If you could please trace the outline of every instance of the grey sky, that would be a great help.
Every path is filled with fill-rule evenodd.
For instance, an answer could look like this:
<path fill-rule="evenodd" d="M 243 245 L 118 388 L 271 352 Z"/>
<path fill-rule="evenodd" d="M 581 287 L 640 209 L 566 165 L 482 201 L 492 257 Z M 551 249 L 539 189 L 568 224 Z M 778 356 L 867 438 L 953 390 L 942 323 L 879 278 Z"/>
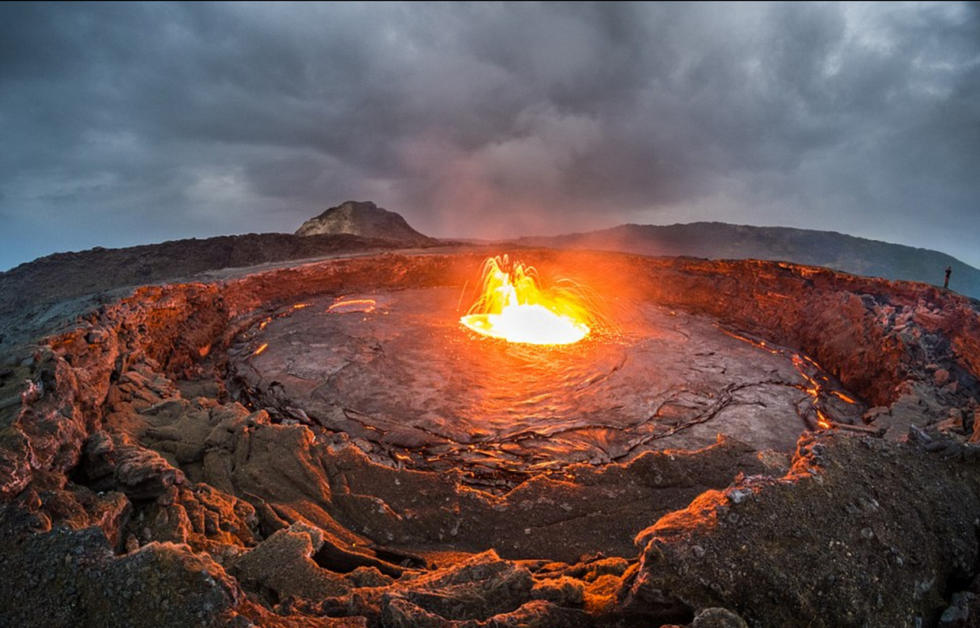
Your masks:
<path fill-rule="evenodd" d="M 255 231 L 294 231 L 304 219 L 346 199 L 371 200 L 405 215 L 413 226 L 431 235 L 488 237 L 583 230 L 631 222 L 656 224 L 702 220 L 826 229 L 942 250 L 980 267 L 980 7 L 969 4 L 435 4 L 10 4 L 0 6 L 0 269 L 56 251 Z"/>

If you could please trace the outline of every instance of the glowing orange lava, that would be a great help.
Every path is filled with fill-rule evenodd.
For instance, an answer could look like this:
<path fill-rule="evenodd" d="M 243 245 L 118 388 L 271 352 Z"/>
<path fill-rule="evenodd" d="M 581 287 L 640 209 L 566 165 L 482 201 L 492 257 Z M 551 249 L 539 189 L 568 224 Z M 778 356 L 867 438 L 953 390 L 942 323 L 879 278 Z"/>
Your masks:
<path fill-rule="evenodd" d="M 376 301 L 373 299 L 352 299 L 340 298 L 325 310 L 329 313 L 343 313 L 356 312 L 369 313 L 375 311 Z"/>
<path fill-rule="evenodd" d="M 540 286 L 535 270 L 518 262 L 513 263 L 505 256 L 487 258 L 484 264 L 482 292 L 477 300 L 460 320 L 461 324 L 479 334 L 512 342 L 540 345 L 563 345 L 578 342 L 590 334 L 589 313 L 569 290 L 558 287 L 546 290 Z"/>

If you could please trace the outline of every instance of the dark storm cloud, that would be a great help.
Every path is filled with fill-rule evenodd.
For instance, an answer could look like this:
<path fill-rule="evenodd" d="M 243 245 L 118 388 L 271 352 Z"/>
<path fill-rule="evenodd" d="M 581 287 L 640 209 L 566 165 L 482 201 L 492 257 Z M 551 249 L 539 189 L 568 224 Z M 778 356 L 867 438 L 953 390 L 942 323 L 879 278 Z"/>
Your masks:
<path fill-rule="evenodd" d="M 405 214 L 414 225 L 436 235 L 489 236 L 595 228 L 627 221 L 656 223 L 707 219 L 830 229 L 946 250 L 978 266 L 976 232 L 980 171 L 980 11 L 971 4 L 880 5 L 556 4 L 328 4 L 6 4 L 0 5 L 0 202 L 1 268 L 55 250 L 247 231 L 291 231 L 306 217 L 346 198 L 371 199 Z"/>

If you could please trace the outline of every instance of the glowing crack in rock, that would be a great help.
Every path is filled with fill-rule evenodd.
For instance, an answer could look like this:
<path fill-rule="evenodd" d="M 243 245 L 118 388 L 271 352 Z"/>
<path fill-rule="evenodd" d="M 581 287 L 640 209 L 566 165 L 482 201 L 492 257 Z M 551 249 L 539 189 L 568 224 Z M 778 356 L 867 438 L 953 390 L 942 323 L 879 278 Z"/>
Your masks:
<path fill-rule="evenodd" d="M 460 322 L 465 327 L 479 334 L 512 342 L 540 345 L 562 345 L 576 343 L 590 334 L 589 313 L 574 296 L 570 289 L 559 286 L 546 290 L 542 288 L 534 268 L 510 260 L 505 256 L 487 258 L 484 264 L 482 279 L 483 287 L 480 296 Z"/>
<path fill-rule="evenodd" d="M 375 299 L 363 298 L 352 299 L 344 298 L 340 298 L 327 308 L 327 313 L 349 313 L 354 312 L 369 313 L 375 311 L 376 303 Z"/>

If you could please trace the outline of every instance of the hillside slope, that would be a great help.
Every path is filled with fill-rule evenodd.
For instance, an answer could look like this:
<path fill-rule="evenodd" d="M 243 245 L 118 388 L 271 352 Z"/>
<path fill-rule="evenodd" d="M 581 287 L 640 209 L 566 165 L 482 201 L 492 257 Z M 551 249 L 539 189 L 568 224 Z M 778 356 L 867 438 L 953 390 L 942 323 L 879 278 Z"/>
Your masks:
<path fill-rule="evenodd" d="M 528 237 L 516 241 L 525 245 L 621 251 L 654 256 L 687 256 L 720 259 L 756 259 L 789 261 L 802 264 L 822 266 L 855 274 L 942 285 L 946 266 L 952 267 L 951 290 L 980 299 L 980 271 L 949 255 L 936 251 L 856 237 L 834 232 L 778 227 L 760 227 L 713 222 L 698 222 L 663 226 L 626 224 L 609 229 L 550 237 Z"/>
<path fill-rule="evenodd" d="M 372 202 L 347 201 L 337 206 L 330 208 L 303 223 L 294 234 L 298 236 L 348 234 L 371 238 L 383 238 L 416 246 L 432 243 L 432 239 L 413 229 L 400 214 L 378 207 Z"/>

